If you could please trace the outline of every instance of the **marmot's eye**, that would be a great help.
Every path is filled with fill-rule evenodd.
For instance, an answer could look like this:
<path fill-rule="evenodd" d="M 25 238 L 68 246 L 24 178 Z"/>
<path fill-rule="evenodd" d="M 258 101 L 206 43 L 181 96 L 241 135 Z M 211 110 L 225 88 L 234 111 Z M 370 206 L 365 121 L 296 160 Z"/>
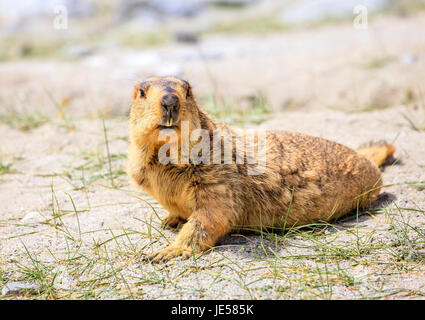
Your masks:
<path fill-rule="evenodd" d="M 145 91 L 141 88 L 139 89 L 140 95 L 141 99 L 142 98 L 146 96 Z"/>
<path fill-rule="evenodd" d="M 190 87 L 188 87 L 186 93 L 186 97 L 190 97 L 191 94 Z"/>

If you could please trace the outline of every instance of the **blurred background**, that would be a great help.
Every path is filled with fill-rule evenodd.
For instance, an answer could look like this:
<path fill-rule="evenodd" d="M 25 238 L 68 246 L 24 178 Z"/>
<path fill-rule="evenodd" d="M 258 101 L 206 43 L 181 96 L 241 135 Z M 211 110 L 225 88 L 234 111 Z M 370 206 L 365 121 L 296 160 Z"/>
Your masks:
<path fill-rule="evenodd" d="M 132 87 L 135 82 L 154 75 L 177 75 L 191 82 L 200 105 L 220 119 L 231 124 L 259 123 L 272 118 L 278 113 L 296 110 L 340 110 L 346 112 L 363 112 L 403 105 L 415 107 L 424 103 L 425 47 L 425 1 L 419 0 L 115 0 L 108 1 L 92 0 L 0 0 L 0 122 L 22 130 L 29 130 L 53 119 L 70 119 L 126 116 L 131 102 Z"/>

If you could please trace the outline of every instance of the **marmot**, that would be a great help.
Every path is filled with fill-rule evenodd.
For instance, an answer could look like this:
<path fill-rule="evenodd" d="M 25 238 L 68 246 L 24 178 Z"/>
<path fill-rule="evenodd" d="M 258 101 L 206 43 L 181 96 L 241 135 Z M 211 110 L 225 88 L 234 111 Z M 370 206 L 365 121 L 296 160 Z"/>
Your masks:
<path fill-rule="evenodd" d="M 266 167 L 260 174 L 248 174 L 253 165 L 246 162 L 240 163 L 233 161 L 239 156 L 246 160 L 246 154 L 241 155 L 232 137 L 231 158 L 233 163 L 195 163 L 191 159 L 183 164 L 180 148 L 177 163 L 162 163 L 159 158 L 160 149 L 167 143 L 173 143 L 181 148 L 183 143 L 182 123 L 186 123 L 190 134 L 197 129 L 202 129 L 212 137 L 215 131 L 241 137 L 245 134 L 215 120 L 197 105 L 190 85 L 187 81 L 174 77 L 153 77 L 135 85 L 129 122 L 130 136 L 127 171 L 131 181 L 155 198 L 170 214 L 163 220 L 164 226 L 179 227 L 180 231 L 173 244 L 147 257 L 156 261 L 170 259 L 177 256 L 189 257 L 193 253 L 199 253 L 214 247 L 218 240 L 231 231 L 267 227 L 287 228 L 316 222 L 336 219 L 357 208 L 364 208 L 376 199 L 382 185 L 379 167 L 395 150 L 395 146 L 388 144 L 373 145 L 357 151 L 325 139 L 292 132 L 265 132 Z M 160 134 L 163 129 L 174 130 L 177 134 L 161 141 Z M 196 141 L 190 141 L 188 147 L 190 151 Z M 258 139 L 254 144 L 258 153 Z"/>

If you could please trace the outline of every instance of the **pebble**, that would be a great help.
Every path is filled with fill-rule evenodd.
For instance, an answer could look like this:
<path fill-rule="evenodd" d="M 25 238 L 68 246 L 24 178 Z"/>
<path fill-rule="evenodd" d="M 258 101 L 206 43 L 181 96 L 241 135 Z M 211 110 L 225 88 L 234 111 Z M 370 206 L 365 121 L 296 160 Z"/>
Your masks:
<path fill-rule="evenodd" d="M 2 296 L 17 295 L 23 294 L 26 293 L 34 293 L 34 291 L 39 291 L 42 289 L 39 285 L 18 281 L 16 282 L 12 282 L 8 283 L 3 287 L 2 292 Z"/>
<path fill-rule="evenodd" d="M 414 64 L 417 60 L 418 59 L 414 56 L 416 55 L 410 54 L 404 54 L 401 58 L 401 62 L 404 64 L 408 65 L 409 64 Z"/>
<path fill-rule="evenodd" d="M 174 37 L 175 41 L 183 43 L 187 43 L 194 44 L 199 42 L 199 38 L 195 33 L 184 31 L 177 31 L 176 33 L 175 31 Z"/>
<path fill-rule="evenodd" d="M 45 220 L 46 218 L 38 212 L 36 211 L 32 211 L 28 213 L 21 219 L 21 222 L 41 222 Z"/>

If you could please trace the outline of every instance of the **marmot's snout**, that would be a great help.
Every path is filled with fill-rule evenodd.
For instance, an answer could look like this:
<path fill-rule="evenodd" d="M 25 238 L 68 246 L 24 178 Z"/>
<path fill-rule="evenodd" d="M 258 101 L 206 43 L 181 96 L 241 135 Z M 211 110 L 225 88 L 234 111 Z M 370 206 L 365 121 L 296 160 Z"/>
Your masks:
<path fill-rule="evenodd" d="M 168 94 L 163 95 L 161 99 L 162 117 L 160 124 L 162 126 L 170 127 L 176 124 L 178 120 L 178 117 L 180 105 L 179 99 L 176 94 L 170 93 L 166 93 Z"/>

